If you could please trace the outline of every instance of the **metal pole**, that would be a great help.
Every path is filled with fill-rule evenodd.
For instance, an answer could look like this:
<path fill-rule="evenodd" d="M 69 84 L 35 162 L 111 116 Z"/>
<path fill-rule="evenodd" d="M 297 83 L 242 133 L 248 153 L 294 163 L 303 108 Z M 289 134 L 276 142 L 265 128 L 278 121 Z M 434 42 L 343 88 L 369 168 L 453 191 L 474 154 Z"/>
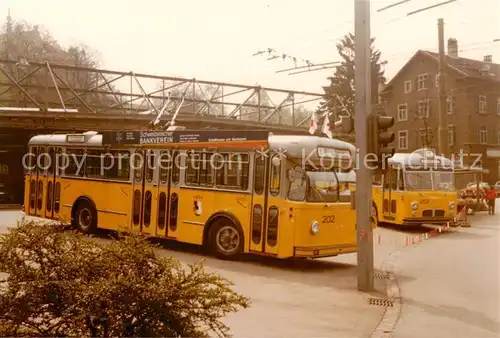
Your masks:
<path fill-rule="evenodd" d="M 445 134 L 446 108 L 446 99 L 445 76 L 445 61 L 444 38 L 444 22 L 441 17 L 438 21 L 438 30 L 439 52 L 439 69 L 438 78 L 439 82 L 438 95 L 439 104 L 438 139 L 438 151 L 440 155 L 447 156 L 446 145 L 447 135 Z"/>
<path fill-rule="evenodd" d="M 372 174 L 365 163 L 367 148 L 368 118 L 371 112 L 371 63 L 370 4 L 369 0 L 355 0 L 355 99 L 356 103 L 355 110 L 355 125 L 356 143 L 359 153 L 358 171 L 356 177 L 356 192 L 355 196 L 357 233 L 358 290 L 371 292 L 374 286 L 373 273 L 374 268 L 373 249 L 373 231 L 371 221 L 372 189 Z"/>

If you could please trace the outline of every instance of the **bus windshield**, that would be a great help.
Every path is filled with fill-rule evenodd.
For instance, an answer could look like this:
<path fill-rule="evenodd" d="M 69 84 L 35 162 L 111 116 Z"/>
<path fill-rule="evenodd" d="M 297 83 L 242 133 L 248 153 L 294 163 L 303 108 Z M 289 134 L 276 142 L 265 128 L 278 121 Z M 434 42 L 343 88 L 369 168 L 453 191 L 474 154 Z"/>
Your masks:
<path fill-rule="evenodd" d="M 406 183 L 408 190 L 423 190 L 446 191 L 455 191 L 454 180 L 454 176 L 453 172 L 437 171 L 406 171 Z"/>
<path fill-rule="evenodd" d="M 406 171 L 406 185 L 408 190 L 433 190 L 432 175 L 431 171 Z"/>
<path fill-rule="evenodd" d="M 308 178 L 308 187 L 306 197 L 307 202 L 337 202 L 339 198 L 339 186 L 338 179 L 334 171 L 305 171 Z"/>
<path fill-rule="evenodd" d="M 433 171 L 433 184 L 434 190 L 443 191 L 455 191 L 454 177 L 454 173 L 452 172 L 440 171 Z"/>

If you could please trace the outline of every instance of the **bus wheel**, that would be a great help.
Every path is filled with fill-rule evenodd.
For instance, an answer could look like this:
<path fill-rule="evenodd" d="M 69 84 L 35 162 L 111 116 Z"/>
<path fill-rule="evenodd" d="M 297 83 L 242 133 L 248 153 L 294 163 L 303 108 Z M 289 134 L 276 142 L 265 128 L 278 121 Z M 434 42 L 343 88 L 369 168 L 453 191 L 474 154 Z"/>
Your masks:
<path fill-rule="evenodd" d="M 377 210 L 375 206 L 376 205 L 372 205 L 371 212 L 372 228 L 374 229 L 378 227 L 378 215 Z"/>
<path fill-rule="evenodd" d="M 224 217 L 220 217 L 210 228 L 210 246 L 217 257 L 227 259 L 232 258 L 241 253 L 243 249 L 243 237 L 241 233 L 232 221 Z"/>
<path fill-rule="evenodd" d="M 95 209 L 88 201 L 82 201 L 78 203 L 74 216 L 75 215 L 74 219 L 76 227 L 83 233 L 90 233 L 94 231 L 97 227 L 97 213 Z"/>

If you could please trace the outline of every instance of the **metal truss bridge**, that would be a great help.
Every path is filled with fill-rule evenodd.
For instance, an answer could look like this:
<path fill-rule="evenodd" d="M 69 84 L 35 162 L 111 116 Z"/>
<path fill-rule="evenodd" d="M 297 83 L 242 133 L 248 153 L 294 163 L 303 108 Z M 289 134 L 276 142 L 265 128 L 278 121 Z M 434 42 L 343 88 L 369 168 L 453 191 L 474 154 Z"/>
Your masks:
<path fill-rule="evenodd" d="M 4 127 L 22 128 L 77 129 L 117 130 L 163 128 L 175 125 L 190 128 L 261 128 L 276 132 L 307 133 L 307 129 L 312 112 L 320 110 L 320 102 L 323 98 L 322 94 L 191 79 L 61 65 L 22 61 L 0 60 L 0 124 Z"/>

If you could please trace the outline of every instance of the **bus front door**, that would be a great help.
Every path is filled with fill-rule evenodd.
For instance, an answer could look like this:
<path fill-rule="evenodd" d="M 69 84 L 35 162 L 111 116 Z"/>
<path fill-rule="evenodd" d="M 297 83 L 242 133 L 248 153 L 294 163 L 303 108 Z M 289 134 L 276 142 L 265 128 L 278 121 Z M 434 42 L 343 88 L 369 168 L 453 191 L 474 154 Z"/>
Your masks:
<path fill-rule="evenodd" d="M 156 235 L 158 236 L 165 237 L 169 235 L 169 228 L 170 222 L 169 213 L 171 201 L 170 197 L 171 193 L 170 191 L 171 187 L 170 186 L 172 171 L 173 170 L 172 152 L 168 150 L 164 150 L 159 153 L 158 165 L 159 167 L 158 187 L 157 194 L 158 198 Z"/>
<path fill-rule="evenodd" d="M 383 186 L 383 197 L 382 199 L 383 203 L 382 212 L 384 221 L 392 223 L 396 220 L 396 203 L 397 205 L 396 197 L 398 197 L 394 194 L 397 183 L 397 173 L 391 168 L 385 172 Z"/>
<path fill-rule="evenodd" d="M 45 161 L 50 161 L 49 163 L 45 163 L 48 168 L 47 172 L 45 194 L 45 218 L 57 220 L 59 219 L 61 193 L 60 170 L 63 168 L 62 157 L 63 152 L 61 147 L 53 148 L 55 147 L 48 147 L 48 155 Z"/>
<path fill-rule="evenodd" d="M 38 147 L 34 146 L 35 147 L 30 147 L 29 151 L 28 160 L 28 171 L 26 176 L 28 185 L 28 189 L 27 194 L 28 198 L 26 202 L 26 213 L 31 216 L 34 216 L 36 212 L 37 198 L 38 167 L 37 165 Z"/>
<path fill-rule="evenodd" d="M 48 162 L 47 158 L 48 156 L 47 152 L 47 148 L 43 147 L 38 147 L 37 152 L 36 165 L 37 169 L 36 184 L 35 212 L 35 216 L 40 217 L 45 217 L 45 202 L 46 196 L 44 193 L 46 189 L 47 185 L 48 168 L 47 166 Z"/>
<path fill-rule="evenodd" d="M 261 154 L 256 154 L 254 164 L 254 186 L 252 206 L 252 217 L 250 229 L 250 251 L 270 254 L 275 255 L 278 253 L 278 249 L 279 199 L 281 168 L 281 164 L 276 161 L 280 159 L 277 154 L 269 158 Z"/>
<path fill-rule="evenodd" d="M 158 165 L 156 164 L 157 150 L 136 150 L 133 157 L 134 181 L 132 209 L 132 231 L 139 232 L 152 235 L 156 234 L 157 209 L 158 173 Z"/>
<path fill-rule="evenodd" d="M 44 182 L 45 190 L 45 218 L 52 219 L 54 218 L 54 198 L 56 171 L 56 164 L 55 147 L 48 147 L 48 155 L 44 155 L 45 159 L 45 166 L 47 170 L 45 172 L 45 178 L 46 182 Z"/>

